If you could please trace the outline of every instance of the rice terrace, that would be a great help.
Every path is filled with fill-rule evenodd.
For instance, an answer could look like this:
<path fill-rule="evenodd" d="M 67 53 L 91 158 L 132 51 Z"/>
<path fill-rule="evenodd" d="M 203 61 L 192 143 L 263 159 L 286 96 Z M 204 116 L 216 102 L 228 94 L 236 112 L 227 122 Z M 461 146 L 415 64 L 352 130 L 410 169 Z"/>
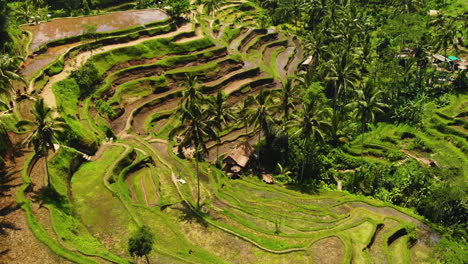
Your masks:
<path fill-rule="evenodd" d="M 468 169 L 467 18 L 468 6 L 465 1 L 411 0 L 376 1 L 318 0 L 176 0 L 172 1 L 48 0 L 0 1 L 0 264 L 26 263 L 467 263 Z"/>

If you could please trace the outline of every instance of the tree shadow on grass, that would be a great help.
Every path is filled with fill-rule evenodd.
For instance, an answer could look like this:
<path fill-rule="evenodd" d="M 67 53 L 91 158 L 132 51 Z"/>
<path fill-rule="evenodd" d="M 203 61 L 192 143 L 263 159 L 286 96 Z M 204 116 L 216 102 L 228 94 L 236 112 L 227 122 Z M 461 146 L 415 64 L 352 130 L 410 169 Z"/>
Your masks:
<path fill-rule="evenodd" d="M 304 183 L 288 184 L 284 186 L 288 189 L 306 194 L 312 194 L 310 195 L 317 194 L 320 192 L 320 183 L 318 182 L 307 182 L 309 183 Z"/>
<path fill-rule="evenodd" d="M 195 222 L 201 225 L 206 228 L 208 227 L 208 223 L 204 218 L 204 216 L 208 216 L 202 210 L 198 209 L 193 209 L 198 211 L 194 212 L 192 208 L 184 201 L 182 201 L 181 204 L 183 206 L 174 207 L 173 209 L 180 211 L 182 214 L 179 218 L 180 221 L 185 222 L 191 223 Z"/>
<path fill-rule="evenodd" d="M 67 211 L 69 209 L 68 204 L 66 197 L 58 193 L 53 187 L 49 185 L 50 186 L 45 186 L 34 192 L 31 197 L 34 203 L 39 203 L 40 208 L 41 207 L 46 204 L 50 204 L 55 206 L 59 209 L 63 211 Z"/>

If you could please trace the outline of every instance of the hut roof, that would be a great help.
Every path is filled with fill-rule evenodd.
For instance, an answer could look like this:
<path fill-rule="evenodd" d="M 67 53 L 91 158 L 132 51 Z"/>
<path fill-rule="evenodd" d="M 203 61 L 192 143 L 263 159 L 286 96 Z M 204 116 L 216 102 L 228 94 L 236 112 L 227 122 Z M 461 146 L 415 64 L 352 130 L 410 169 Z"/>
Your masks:
<path fill-rule="evenodd" d="M 272 175 L 268 174 L 264 174 L 262 175 L 262 179 L 265 183 L 269 184 L 273 184 L 274 183 L 274 179 L 273 179 Z"/>
<path fill-rule="evenodd" d="M 449 60 L 447 58 L 443 56 L 438 54 L 434 54 L 433 57 L 434 58 L 438 60 L 444 62 Z"/>
<path fill-rule="evenodd" d="M 240 144 L 237 147 L 231 151 L 228 157 L 229 157 L 236 162 L 239 166 L 244 167 L 245 167 L 250 159 L 250 157 L 254 154 L 255 150 L 248 142 L 244 142 Z"/>
<path fill-rule="evenodd" d="M 304 65 L 310 65 L 312 62 L 313 58 L 314 57 L 310 56 L 301 64 Z"/>

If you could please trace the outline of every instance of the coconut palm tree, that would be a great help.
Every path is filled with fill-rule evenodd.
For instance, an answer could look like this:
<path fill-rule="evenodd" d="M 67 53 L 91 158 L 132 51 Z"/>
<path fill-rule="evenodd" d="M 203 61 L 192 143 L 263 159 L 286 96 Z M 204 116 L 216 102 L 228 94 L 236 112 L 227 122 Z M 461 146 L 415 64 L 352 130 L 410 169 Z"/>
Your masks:
<path fill-rule="evenodd" d="M 382 91 L 377 88 L 368 82 L 363 89 L 356 90 L 356 97 L 353 102 L 346 105 L 345 109 L 354 111 L 352 113 L 353 118 L 361 123 L 361 128 L 364 133 L 368 128 L 369 123 L 375 122 L 376 114 L 384 114 L 384 108 L 389 106 L 381 102 Z"/>
<path fill-rule="evenodd" d="M 28 147 L 32 146 L 37 154 L 44 157 L 47 178 L 46 185 L 50 185 L 48 166 L 48 156 L 49 150 L 55 151 L 54 142 L 57 142 L 57 137 L 63 132 L 66 127 L 66 123 L 60 118 L 52 118 L 52 110 L 45 104 L 43 99 L 39 99 L 35 104 L 31 112 L 34 117 L 35 121 L 20 121 L 17 126 L 30 125 L 34 125 L 34 131 L 24 140 Z"/>
<path fill-rule="evenodd" d="M 312 100 L 308 102 L 303 102 L 302 107 L 298 114 L 295 114 L 291 122 L 291 128 L 298 128 L 292 135 L 301 138 L 304 155 L 303 163 L 302 165 L 300 181 L 304 180 L 303 179 L 305 166 L 309 151 L 308 150 L 309 143 L 314 142 L 324 142 L 326 130 L 330 129 L 330 125 L 328 118 L 331 110 L 321 103 L 320 100 Z"/>
<path fill-rule="evenodd" d="M 333 99 L 335 108 L 339 106 L 341 100 L 346 99 L 348 91 L 349 90 L 355 87 L 356 84 L 360 77 L 359 75 L 358 66 L 353 58 L 349 52 L 345 50 L 342 50 L 335 53 L 334 54 L 333 50 L 331 56 L 332 58 L 325 66 L 327 73 L 325 79 L 333 88 Z"/>
<path fill-rule="evenodd" d="M 208 14 L 213 16 L 216 11 L 220 9 L 220 8 L 226 4 L 226 0 L 205 0 L 204 3 L 205 9 L 206 9 Z"/>
<path fill-rule="evenodd" d="M 375 120 L 376 114 L 384 114 L 383 108 L 389 107 L 386 104 L 381 102 L 382 91 L 376 88 L 370 82 L 365 85 L 364 89 L 358 89 L 356 92 L 357 95 L 354 101 L 346 105 L 345 108 L 347 110 L 352 110 L 352 115 L 354 120 L 360 122 L 361 126 L 361 150 L 361 156 L 363 152 L 364 138 L 363 132 L 367 131 L 369 123 L 373 123 Z"/>
<path fill-rule="evenodd" d="M 213 120 L 208 118 L 208 109 L 200 103 L 194 102 L 186 107 L 184 106 L 180 109 L 181 117 L 181 122 L 182 124 L 172 130 L 169 136 L 172 138 L 176 135 L 181 135 L 183 139 L 179 146 L 184 146 L 193 145 L 195 148 L 195 156 L 197 179 L 198 192 L 197 201 L 197 208 L 200 208 L 200 185 L 199 166 L 199 162 L 208 151 L 206 145 L 207 140 L 216 138 L 216 134 L 212 127 L 214 127 Z"/>
<path fill-rule="evenodd" d="M 216 137 L 217 144 L 216 149 L 216 157 L 218 160 L 219 154 L 220 134 L 222 130 L 223 126 L 227 126 L 231 121 L 235 120 L 235 116 L 232 108 L 227 105 L 227 96 L 221 89 L 217 94 L 217 95 L 209 98 L 209 110 L 212 121 L 213 120 L 217 130 Z"/>
<path fill-rule="evenodd" d="M 461 31 L 457 22 L 455 18 L 447 18 L 445 22 L 436 27 L 436 34 L 433 41 L 435 47 L 437 51 L 443 51 L 445 56 L 447 56 L 447 51 L 449 48 L 458 49 L 458 42 L 457 37 Z"/>
<path fill-rule="evenodd" d="M 253 96 L 248 96 L 247 98 L 236 105 L 235 110 L 235 115 L 239 118 L 236 120 L 238 120 L 237 124 L 242 124 L 245 129 L 245 134 L 246 138 L 248 134 L 248 129 L 251 112 L 250 108 L 251 104 L 252 106 Z"/>
<path fill-rule="evenodd" d="M 190 106 L 196 102 L 201 102 L 203 98 L 203 95 L 201 91 L 200 84 L 196 75 L 186 73 L 186 79 L 183 84 L 185 88 L 182 94 L 182 98 L 180 102 L 180 108 L 184 107 L 188 109 L 192 108 Z"/>
<path fill-rule="evenodd" d="M 270 92 L 263 89 L 258 94 L 252 98 L 252 104 L 254 107 L 249 117 L 250 124 L 251 124 L 256 128 L 260 128 L 260 130 L 267 139 L 267 142 L 270 137 L 272 132 L 273 125 L 275 122 L 275 117 L 274 119 L 275 111 L 274 98 Z M 261 137 L 262 133 L 258 132 L 258 142 L 260 142 Z"/>
<path fill-rule="evenodd" d="M 21 76 L 13 71 L 17 68 L 18 62 L 23 59 L 16 56 L 11 58 L 8 54 L 0 55 L 0 94 L 8 98 L 14 93 L 12 82 L 14 80 L 19 80 L 24 81 Z"/>
<path fill-rule="evenodd" d="M 421 11 L 424 5 L 424 3 L 420 0 L 393 0 L 392 3 L 395 8 L 395 13 L 406 14 L 413 13 Z"/>
<path fill-rule="evenodd" d="M 280 108 L 281 113 L 283 113 L 283 122 L 287 122 L 289 120 L 289 116 L 290 110 L 294 108 L 294 104 L 297 99 L 298 94 L 297 93 L 297 88 L 292 78 L 288 78 L 286 81 L 282 82 L 282 85 L 280 90 L 276 91 L 275 96 L 281 101 Z"/>

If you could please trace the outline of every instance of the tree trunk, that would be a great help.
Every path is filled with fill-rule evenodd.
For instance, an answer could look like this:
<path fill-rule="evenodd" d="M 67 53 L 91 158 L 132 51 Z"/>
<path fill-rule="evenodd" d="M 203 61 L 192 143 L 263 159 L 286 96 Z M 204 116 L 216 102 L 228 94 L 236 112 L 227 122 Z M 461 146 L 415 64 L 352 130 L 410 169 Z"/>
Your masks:
<path fill-rule="evenodd" d="M 149 261 L 148 255 L 145 255 L 146 260 L 147 264 L 150 264 L 150 259 Z"/>
<path fill-rule="evenodd" d="M 307 148 L 307 141 L 305 141 L 304 144 L 303 148 L 304 156 L 302 166 L 300 182 L 302 183 L 303 181 L 304 172 L 305 168 L 306 159 L 308 155 L 306 154 L 308 153 Z"/>
<path fill-rule="evenodd" d="M 220 138 L 219 138 L 216 143 L 217 144 L 216 149 L 216 158 L 215 162 L 217 165 L 217 162 L 219 158 L 219 146 L 221 142 Z"/>
<path fill-rule="evenodd" d="M 258 139 L 257 145 L 258 147 L 258 162 L 260 162 L 260 144 L 259 146 L 261 138 L 261 134 L 262 130 L 259 130 Z"/>
<path fill-rule="evenodd" d="M 304 170 L 305 168 L 306 154 L 303 159 L 301 174 L 300 182 L 302 183 L 303 181 Z"/>
<path fill-rule="evenodd" d="M 46 153 L 44 157 L 45 165 L 45 179 L 44 184 L 45 186 L 49 186 L 50 184 L 49 172 L 48 165 L 48 150 L 46 150 Z"/>
<path fill-rule="evenodd" d="M 197 194 L 198 192 L 197 197 L 197 209 L 201 208 L 200 207 L 200 183 L 199 168 L 198 155 L 198 151 L 195 158 L 196 158 L 196 163 L 197 179 L 197 185 L 198 187 Z"/>

